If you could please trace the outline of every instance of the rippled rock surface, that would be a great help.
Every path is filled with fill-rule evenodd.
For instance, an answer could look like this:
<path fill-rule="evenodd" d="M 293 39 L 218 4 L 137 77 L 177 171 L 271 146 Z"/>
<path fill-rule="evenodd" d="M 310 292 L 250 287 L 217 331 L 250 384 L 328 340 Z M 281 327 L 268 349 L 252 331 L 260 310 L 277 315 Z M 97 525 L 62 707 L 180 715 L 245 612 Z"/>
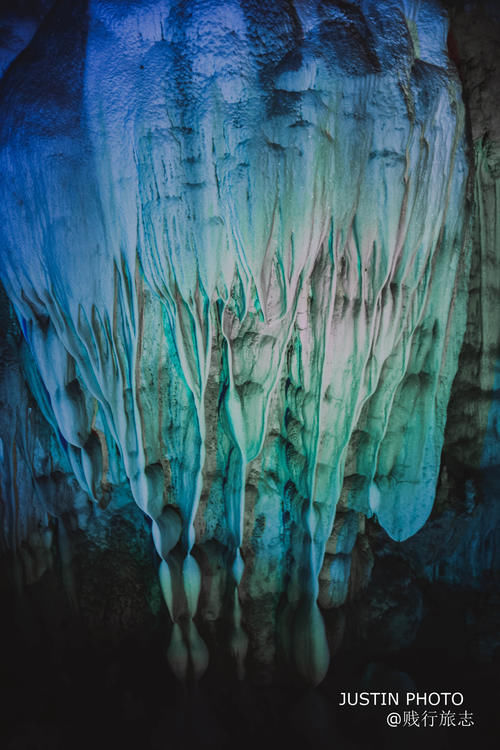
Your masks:
<path fill-rule="evenodd" d="M 470 243 L 464 110 L 459 79 L 447 53 L 447 17 L 435 2 L 191 2 L 94 2 L 56 5 L 2 80 L 0 144 L 0 274 L 24 334 L 24 372 L 46 422 L 51 425 L 63 476 L 101 506 L 131 496 L 149 518 L 160 563 L 160 585 L 173 625 L 167 658 L 177 677 L 202 676 L 210 655 L 200 631 L 225 621 L 225 646 L 242 676 L 249 648 L 254 661 L 271 670 L 277 651 L 312 684 L 322 681 L 340 633 L 327 639 L 322 615 L 367 586 L 373 561 L 363 530 L 372 515 L 396 542 L 414 535 L 428 519 L 435 497 L 449 399 L 465 328 Z M 16 482 L 5 480 L 6 522 L 15 545 L 34 516 L 31 495 L 38 476 L 27 471 L 20 497 Z M 7 466 L 17 463 L 16 438 L 1 443 Z M 53 511 L 40 494 L 42 526 Z M 27 445 L 24 460 L 29 468 L 38 449 Z M 50 537 L 41 535 L 40 549 L 50 548 Z"/>

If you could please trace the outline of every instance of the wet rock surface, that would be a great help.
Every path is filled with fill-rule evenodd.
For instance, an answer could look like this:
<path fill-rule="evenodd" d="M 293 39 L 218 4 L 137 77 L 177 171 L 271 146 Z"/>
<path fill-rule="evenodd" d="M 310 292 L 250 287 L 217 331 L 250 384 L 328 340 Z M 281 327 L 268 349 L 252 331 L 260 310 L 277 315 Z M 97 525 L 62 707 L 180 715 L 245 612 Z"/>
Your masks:
<path fill-rule="evenodd" d="M 498 15 L 492 3 L 456 3 L 450 9 L 449 55 L 456 65 L 462 85 L 470 150 L 472 237 L 470 271 L 464 315 L 465 335 L 443 425 L 444 440 L 434 508 L 423 528 L 404 542 L 396 542 L 351 499 L 368 496 L 359 455 L 371 450 L 364 424 L 377 417 L 377 404 L 360 416 L 361 427 L 353 430 L 334 525 L 323 541 L 325 552 L 318 578 L 318 593 L 331 665 L 320 688 L 308 692 L 298 677 L 289 638 L 294 626 L 281 597 L 278 574 L 291 562 L 269 564 L 264 555 L 274 544 L 271 507 L 258 498 L 259 479 L 267 464 L 272 492 L 281 481 L 273 471 L 285 451 L 288 475 L 299 479 L 307 449 L 300 442 L 307 414 L 296 383 L 282 381 L 287 390 L 285 434 L 277 414 L 286 407 L 270 394 L 269 431 L 263 444 L 264 458 L 253 459 L 246 480 L 245 533 L 251 540 L 235 605 L 234 542 L 238 522 L 217 511 L 213 499 L 224 483 L 216 452 L 257 440 L 250 434 L 222 438 L 216 415 L 225 373 L 218 369 L 225 352 L 216 339 L 205 365 L 208 376 L 203 419 L 197 409 L 196 372 L 187 369 L 192 388 L 187 398 L 185 385 L 161 384 L 150 363 L 159 357 L 157 327 L 141 339 L 147 353 L 139 392 L 148 487 L 161 475 L 167 496 L 181 476 L 197 474 L 200 442 L 191 426 L 206 421 L 206 453 L 192 555 L 202 575 L 197 612 L 191 613 L 183 569 L 187 537 L 163 555 L 178 576 L 172 600 L 159 585 L 152 523 L 135 504 L 121 456 L 96 416 L 75 370 L 64 378 L 84 432 L 73 436 L 83 459 L 68 454 L 64 419 L 57 420 L 8 299 L 2 295 L 2 351 L 0 377 L 0 433 L 3 441 L 1 486 L 3 519 L 2 574 L 5 747 L 163 747 L 165 737 L 182 746 L 241 745 L 299 739 L 323 747 L 400 747 L 374 715 L 346 715 L 337 709 L 339 691 L 414 684 L 421 690 L 458 689 L 464 693 L 479 723 L 471 732 L 485 748 L 495 732 L 499 658 L 499 457 L 497 360 L 500 349 L 499 300 L 498 181 L 500 131 L 497 102 L 499 85 Z M 225 409 L 231 415 L 239 403 L 256 404 L 264 393 L 250 385 L 263 380 L 255 367 L 269 343 L 260 330 L 252 337 L 244 329 L 244 352 L 238 351 L 240 331 L 226 329 L 241 360 Z M 193 666 L 187 668 L 187 688 L 182 687 L 169 670 L 167 652 L 175 632 L 171 601 L 181 630 L 189 640 L 193 622 L 211 657 L 199 687 L 193 687 Z M 198 457 L 183 465 L 178 456 L 167 468 L 155 433 L 143 429 L 167 398 L 176 404 L 178 424 L 171 439 L 173 447 L 194 443 Z M 293 497 L 282 509 L 282 531 L 304 521 L 293 515 Z M 461 741 L 439 734 L 427 738 L 431 747 L 456 747 Z M 224 468 L 235 488 L 242 479 L 238 463 L 228 459 Z M 157 310 L 148 290 L 140 288 L 141 309 Z M 373 51 L 369 47 L 351 65 L 373 66 Z M 395 415 L 395 434 L 405 433 L 405 410 Z M 246 682 L 237 682 L 238 660 L 245 653 Z M 293 94 L 293 64 L 282 85 Z M 237 326 L 237 295 L 233 294 L 232 324 Z M 155 515 L 164 540 L 170 526 Z M 408 746 L 419 746 L 420 736 L 408 735 Z M 131 448 L 125 431 L 120 453 Z M 57 362 L 47 353 L 47 370 Z M 299 653 L 307 639 L 297 636 Z M 85 473 L 85 456 L 93 471 Z"/>

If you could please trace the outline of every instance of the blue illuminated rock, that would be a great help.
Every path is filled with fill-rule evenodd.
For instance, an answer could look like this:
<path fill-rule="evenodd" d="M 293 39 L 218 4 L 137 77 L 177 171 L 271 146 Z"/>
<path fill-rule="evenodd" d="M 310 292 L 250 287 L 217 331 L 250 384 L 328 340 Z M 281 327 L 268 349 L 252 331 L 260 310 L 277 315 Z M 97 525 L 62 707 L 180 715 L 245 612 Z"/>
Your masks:
<path fill-rule="evenodd" d="M 18 316 L 39 376 L 32 378 L 35 395 L 59 434 L 65 455 L 82 489 L 98 502 L 105 488 L 127 484 L 136 502 L 151 519 L 163 594 L 174 625 L 168 658 L 177 676 L 202 675 L 209 656 L 195 624 L 205 573 L 197 547 L 213 539 L 224 549 L 223 563 L 213 574 L 202 611 L 218 614 L 224 597 L 233 607 L 231 651 L 242 675 L 248 642 L 244 605 L 270 598 L 274 612 L 250 633 L 262 661 L 273 661 L 276 637 L 295 666 L 312 684 L 321 681 L 329 665 L 328 646 L 320 608 L 340 606 L 347 596 L 353 548 L 366 516 L 374 515 L 394 540 L 405 540 L 424 525 L 434 502 L 448 402 L 464 331 L 468 260 L 467 165 L 460 84 L 446 53 L 447 19 L 434 2 L 374 2 L 346 3 L 166 2 L 90 2 L 87 30 L 76 6 L 62 19 L 50 14 L 28 51 L 4 76 L 1 100 L 5 115 L 0 134 L 1 277 Z"/>

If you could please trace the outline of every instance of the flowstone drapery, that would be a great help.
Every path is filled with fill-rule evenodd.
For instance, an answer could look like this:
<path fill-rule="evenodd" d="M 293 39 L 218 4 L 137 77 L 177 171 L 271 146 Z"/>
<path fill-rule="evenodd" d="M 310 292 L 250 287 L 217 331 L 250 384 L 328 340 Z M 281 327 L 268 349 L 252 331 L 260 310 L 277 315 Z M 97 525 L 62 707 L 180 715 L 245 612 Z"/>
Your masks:
<path fill-rule="evenodd" d="M 249 642 L 262 661 L 272 661 L 277 643 L 291 663 L 313 684 L 322 680 L 330 659 L 321 610 L 338 606 L 367 579 L 362 537 L 365 516 L 374 515 L 394 540 L 406 539 L 424 524 L 432 508 L 439 469 L 447 405 L 464 330 L 468 258 L 464 118 L 459 81 L 446 52 L 447 20 L 434 2 L 191 2 L 129 3 L 95 0 L 49 14 L 27 52 L 10 68 L 2 83 L 1 170 L 1 277 L 29 343 L 30 385 L 48 421 L 53 424 L 80 487 L 96 502 L 124 486 L 151 520 L 163 594 L 174 625 L 167 656 L 178 677 L 203 675 L 210 657 L 194 620 L 231 619 L 229 646 L 242 675 Z M 251 605 L 270 601 L 257 618 Z"/>

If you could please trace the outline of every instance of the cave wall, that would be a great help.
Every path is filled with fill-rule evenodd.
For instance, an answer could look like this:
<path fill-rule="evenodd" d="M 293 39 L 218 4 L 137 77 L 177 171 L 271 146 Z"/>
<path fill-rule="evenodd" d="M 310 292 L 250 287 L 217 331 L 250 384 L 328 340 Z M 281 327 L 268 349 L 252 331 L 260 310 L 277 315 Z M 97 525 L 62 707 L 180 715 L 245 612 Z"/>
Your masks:
<path fill-rule="evenodd" d="M 45 612 L 45 636 L 61 629 L 46 614 L 55 587 L 58 608 L 94 642 L 147 634 L 155 643 L 164 640 L 171 669 L 180 677 L 205 671 L 209 657 L 219 669 L 268 682 L 284 671 L 318 683 L 335 652 L 388 653 L 413 644 L 437 586 L 485 597 L 487 612 L 493 612 L 498 559 L 497 305 L 498 279 L 498 18 L 492 5 L 467 4 L 445 9 L 426 2 L 419 16 L 410 2 L 403 13 L 367 4 L 361 17 L 351 9 L 326 5 L 299 18 L 281 8 L 266 26 L 252 16 L 210 16 L 180 39 L 169 38 L 158 14 L 109 12 L 110 5 L 58 4 L 3 79 L 3 177 L 2 277 L 11 300 L 2 297 L 1 442 L 4 593 L 20 621 Z M 164 84 L 164 70 L 186 70 L 186 38 L 216 37 L 198 69 L 174 91 Z M 479 614 L 468 627 L 471 638 L 483 633 L 475 660 L 490 661 L 498 649 L 487 614 Z M 252 28 L 261 49 L 242 92 L 234 82 L 248 53 L 242 28 Z M 237 36 L 240 57 L 227 63 L 224 32 Z M 196 25 L 196 15 L 179 15 L 177 29 Z M 235 129 L 221 140 L 216 122 L 232 122 Z M 251 118 L 234 126 L 235 111 Z M 203 249 L 217 245 L 216 262 Z M 162 557 L 160 582 L 154 570 Z"/>

